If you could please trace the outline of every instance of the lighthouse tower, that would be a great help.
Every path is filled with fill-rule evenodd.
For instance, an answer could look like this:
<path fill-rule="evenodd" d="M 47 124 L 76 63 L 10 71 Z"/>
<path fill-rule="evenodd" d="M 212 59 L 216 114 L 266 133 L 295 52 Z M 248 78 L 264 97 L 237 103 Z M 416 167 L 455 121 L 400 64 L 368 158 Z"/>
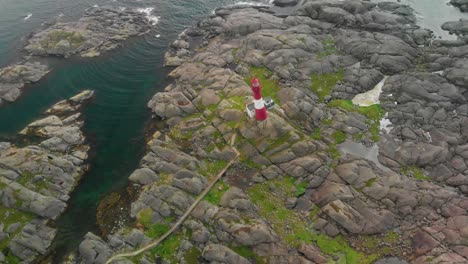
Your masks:
<path fill-rule="evenodd" d="M 267 110 L 265 106 L 265 103 L 262 97 L 261 92 L 261 86 L 259 81 L 257 78 L 253 78 L 251 82 L 251 87 L 253 94 L 254 99 L 255 115 L 257 121 L 263 121 L 267 119 Z"/>

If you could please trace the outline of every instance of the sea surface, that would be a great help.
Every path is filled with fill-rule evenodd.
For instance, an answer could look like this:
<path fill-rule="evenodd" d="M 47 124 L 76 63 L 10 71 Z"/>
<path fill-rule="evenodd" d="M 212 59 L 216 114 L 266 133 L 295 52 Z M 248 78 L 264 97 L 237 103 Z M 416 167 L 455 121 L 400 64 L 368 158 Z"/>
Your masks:
<path fill-rule="evenodd" d="M 233 0 L 48 0 L 0 0 L 0 67 L 13 62 L 25 55 L 21 51 L 27 35 L 41 28 L 43 23 L 52 21 L 60 17 L 66 20 L 78 19 L 85 9 L 98 5 L 137 9 L 146 13 L 154 25 L 151 32 L 142 37 L 133 38 L 123 43 L 122 47 L 97 58 L 87 59 L 73 58 L 65 60 L 56 58 L 46 61 L 55 68 L 47 77 L 35 84 L 28 86 L 24 95 L 16 102 L 0 109 L 0 138 L 10 138 L 30 122 L 40 117 L 42 112 L 56 102 L 72 96 L 85 89 L 92 89 L 96 91 L 96 98 L 84 109 L 85 133 L 93 147 L 93 153 L 90 160 L 91 168 L 72 195 L 67 209 L 57 222 L 58 236 L 54 244 L 55 250 L 63 253 L 75 248 L 87 231 L 96 231 L 95 217 L 98 200 L 110 192 L 120 190 L 127 185 L 127 177 L 138 165 L 144 151 L 144 127 L 150 117 L 146 104 L 155 92 L 162 91 L 169 81 L 166 76 L 169 70 L 162 67 L 164 53 L 168 46 L 183 30 L 203 17 L 211 14 L 215 8 L 242 2 Z M 440 24 L 445 21 L 468 17 L 440 0 L 402 0 L 414 7 L 418 13 L 419 22 L 424 26 L 434 30 L 437 35 L 448 38 L 448 34 L 440 29 Z M 268 4 L 269 0 L 258 0 L 252 2 Z"/>

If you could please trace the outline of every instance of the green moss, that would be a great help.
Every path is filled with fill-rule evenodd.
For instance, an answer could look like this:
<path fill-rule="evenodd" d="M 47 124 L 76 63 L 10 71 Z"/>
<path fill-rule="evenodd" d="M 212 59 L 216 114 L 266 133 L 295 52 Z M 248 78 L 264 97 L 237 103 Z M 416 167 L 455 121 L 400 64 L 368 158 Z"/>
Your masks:
<path fill-rule="evenodd" d="M 363 133 L 359 133 L 355 134 L 352 136 L 353 140 L 358 141 L 360 141 L 364 139 L 365 138 L 365 134 Z"/>
<path fill-rule="evenodd" d="M 31 221 L 34 217 L 32 214 L 15 209 L 11 208 L 3 207 L 5 206 L 0 205 L 0 222 L 4 224 L 4 230 L 0 230 L 0 231 L 4 231 L 5 230 L 11 225 L 15 223 L 20 223 L 21 225 L 16 231 L 7 238 L 3 239 L 5 240 L 0 241 L 0 251 L 3 251 L 7 246 L 12 238 L 18 234 L 22 229 L 27 222 Z"/>
<path fill-rule="evenodd" d="M 321 140 L 322 138 L 321 132 L 321 128 L 319 127 L 317 127 L 317 129 L 316 127 L 310 136 L 310 138 L 317 140 Z"/>
<path fill-rule="evenodd" d="M 33 173 L 29 171 L 24 171 L 18 179 L 17 182 L 18 183 L 24 186 L 32 181 L 32 180 L 36 174 Z"/>
<path fill-rule="evenodd" d="M 317 58 L 320 60 L 327 56 L 334 54 L 337 54 L 336 44 L 335 41 L 331 35 L 328 35 L 322 42 L 323 48 L 324 46 L 324 51 L 318 54 L 317 53 Z"/>
<path fill-rule="evenodd" d="M 411 176 L 419 180 L 431 180 L 431 178 L 430 177 L 425 175 L 420 167 L 411 166 L 410 167 L 406 167 L 402 168 L 402 173 L 408 176 Z"/>
<path fill-rule="evenodd" d="M 57 43 L 63 40 L 67 40 L 73 48 L 74 47 L 78 47 L 83 44 L 86 39 L 84 37 L 81 33 L 77 32 L 71 32 L 60 30 L 54 30 L 49 33 L 47 37 L 47 40 L 42 41 L 41 44 L 42 46 L 51 47 L 55 46 Z"/>
<path fill-rule="evenodd" d="M 261 264 L 265 263 L 265 262 L 261 257 L 254 253 L 252 249 L 250 247 L 244 246 L 240 246 L 236 247 L 232 247 L 233 252 L 234 251 L 241 256 L 247 259 L 254 260 L 256 264 Z"/>
<path fill-rule="evenodd" d="M 9 250 L 8 252 L 5 256 L 5 260 L 6 262 L 4 263 L 13 264 L 17 264 L 21 263 L 21 260 L 10 252 Z"/>
<path fill-rule="evenodd" d="M 200 255 L 201 257 L 201 252 L 198 248 L 194 247 L 190 248 L 192 249 L 187 250 L 184 254 L 184 258 L 187 263 L 188 264 L 196 264 L 200 263 L 199 261 Z"/>
<path fill-rule="evenodd" d="M 307 183 L 305 182 L 304 182 L 300 183 L 300 184 L 296 186 L 296 190 L 294 194 L 297 198 L 298 197 L 304 194 L 306 190 L 307 187 Z"/>
<path fill-rule="evenodd" d="M 179 233 L 177 233 L 172 235 L 165 239 L 162 243 L 155 247 L 150 250 L 150 251 L 153 255 L 157 255 L 163 259 L 167 260 L 171 263 L 178 263 L 175 257 L 176 250 L 180 247 L 181 242 L 183 238 L 183 234 Z"/>
<path fill-rule="evenodd" d="M 241 110 L 239 111 L 244 111 L 245 107 L 245 97 L 243 96 L 230 96 L 228 100 L 230 102 L 234 109 Z"/>
<path fill-rule="evenodd" d="M 319 98 L 320 101 L 323 102 L 325 97 L 329 95 L 337 83 L 342 80 L 344 76 L 344 72 L 343 69 L 339 69 L 338 72 L 334 73 L 320 74 L 312 75 L 311 80 L 311 90 L 315 92 Z"/>
<path fill-rule="evenodd" d="M 152 221 L 151 220 L 154 212 L 153 211 L 151 208 L 144 208 L 138 213 L 137 218 L 138 222 L 142 224 L 146 227 L 149 227 L 152 223 Z"/>
<path fill-rule="evenodd" d="M 241 159 L 244 163 L 245 164 L 249 167 L 253 169 L 261 169 L 262 167 L 263 166 L 259 164 L 254 162 L 252 159 L 246 158 L 245 159 Z"/>
<path fill-rule="evenodd" d="M 325 119 L 321 119 L 323 120 L 321 121 L 323 125 L 331 125 L 332 123 L 332 119 L 326 118 Z"/>
<path fill-rule="evenodd" d="M 373 178 L 369 179 L 367 182 L 366 180 L 365 187 L 371 187 L 377 180 L 377 178 Z"/>
<path fill-rule="evenodd" d="M 275 231 L 288 246 L 297 248 L 302 243 L 316 243 L 323 253 L 330 255 L 337 254 L 341 254 L 344 258 L 345 263 L 371 263 L 379 256 L 375 255 L 366 256 L 368 255 L 356 251 L 349 246 L 344 238 L 340 236 L 333 238 L 323 235 L 315 233 L 312 229 L 305 225 L 305 221 L 295 214 L 295 212 L 286 208 L 283 203 L 284 199 L 287 198 L 290 191 L 288 190 L 291 186 L 291 180 L 285 177 L 284 179 L 271 181 L 268 183 L 257 184 L 249 188 L 247 192 L 252 202 L 257 205 L 260 214 L 271 222 Z M 268 186 L 273 183 L 276 188 L 272 194 L 272 192 Z"/>
<path fill-rule="evenodd" d="M 277 80 L 272 80 L 271 78 L 273 74 L 270 70 L 265 67 L 251 67 L 250 70 L 251 76 L 248 76 L 244 78 L 245 81 L 250 87 L 251 83 L 251 79 L 254 77 L 258 78 L 261 84 L 262 88 L 262 94 L 263 98 L 270 97 L 277 103 L 279 103 L 278 95 L 277 95 L 281 88 L 280 87 Z"/>
<path fill-rule="evenodd" d="M 346 134 L 343 132 L 338 130 L 336 131 L 332 134 L 332 136 L 334 139 L 336 144 L 340 144 L 344 142 L 345 142 L 346 138 Z"/>
<path fill-rule="evenodd" d="M 385 240 L 383 241 L 390 244 L 394 244 L 399 242 L 401 238 L 400 239 L 400 235 L 392 231 L 389 231 L 385 236 L 383 240 Z"/>
<path fill-rule="evenodd" d="M 161 236 L 170 230 L 170 226 L 168 224 L 154 223 L 145 233 L 145 235 L 150 238 L 157 238 Z"/>
<path fill-rule="evenodd" d="M 207 177 L 211 177 L 216 175 L 226 166 L 228 162 L 227 161 L 215 159 L 215 160 L 210 159 L 206 159 L 202 164 L 199 169 L 199 173 Z"/>
<path fill-rule="evenodd" d="M 368 121 L 366 121 L 369 126 L 369 132 L 371 135 L 371 139 L 375 142 L 379 140 L 380 128 L 380 120 L 385 116 L 385 111 L 381 108 L 380 104 L 371 105 L 366 107 L 354 105 L 351 100 L 333 100 L 327 104 L 329 107 L 333 107 L 340 108 L 347 111 L 352 112 L 356 112 L 366 117 Z"/>
<path fill-rule="evenodd" d="M 219 181 L 208 193 L 203 199 L 215 205 L 218 205 L 220 202 L 221 198 L 225 192 L 229 189 L 229 186 L 223 181 Z"/>
<path fill-rule="evenodd" d="M 332 159 L 334 160 L 338 159 L 341 155 L 337 148 L 335 144 L 331 144 L 329 147 L 328 151 Z"/>
<path fill-rule="evenodd" d="M 270 150 L 274 149 L 282 145 L 288 141 L 291 137 L 291 133 L 289 132 L 287 133 L 286 133 L 279 138 L 270 143 L 270 144 L 264 152 L 266 152 Z"/>
<path fill-rule="evenodd" d="M 368 251 L 372 252 L 376 255 L 381 256 L 390 256 L 398 254 L 399 247 L 396 247 L 397 244 L 401 243 L 401 239 L 399 235 L 391 231 L 384 235 L 367 235 L 359 236 L 355 242 L 358 245 Z M 382 245 L 382 240 L 387 244 Z"/>

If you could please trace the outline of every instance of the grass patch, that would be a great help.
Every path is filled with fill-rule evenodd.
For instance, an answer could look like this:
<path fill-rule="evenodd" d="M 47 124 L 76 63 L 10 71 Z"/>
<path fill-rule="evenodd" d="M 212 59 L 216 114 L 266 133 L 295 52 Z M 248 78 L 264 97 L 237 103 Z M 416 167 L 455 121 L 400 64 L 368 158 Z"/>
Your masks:
<path fill-rule="evenodd" d="M 5 256 L 5 260 L 6 262 L 4 263 L 13 264 L 17 264 L 21 263 L 21 259 L 20 259 L 14 255 L 9 251 L 8 252 Z"/>
<path fill-rule="evenodd" d="M 336 144 L 340 144 L 344 142 L 345 142 L 346 138 L 346 134 L 343 132 L 339 130 L 335 131 L 332 135 L 332 136 L 334 139 Z"/>
<path fill-rule="evenodd" d="M 157 246 L 151 249 L 150 252 L 154 255 L 158 255 L 160 258 L 165 259 L 171 263 L 177 263 L 179 262 L 175 259 L 175 255 L 176 251 L 179 247 L 183 238 L 183 234 L 179 232 L 170 236 Z"/>
<path fill-rule="evenodd" d="M 310 136 L 310 138 L 317 140 L 321 140 L 322 138 L 321 132 L 321 128 L 320 127 L 316 127 Z"/>
<path fill-rule="evenodd" d="M 416 179 L 421 180 L 431 180 L 431 178 L 423 173 L 422 169 L 414 166 L 409 166 L 411 167 L 406 167 L 402 168 L 402 173 L 406 175 L 407 176 L 411 176 Z"/>
<path fill-rule="evenodd" d="M 276 148 L 282 145 L 286 142 L 291 138 L 291 133 L 289 132 L 287 133 L 286 133 L 279 138 L 272 142 L 271 143 L 264 152 L 268 152 L 268 151 Z"/>
<path fill-rule="evenodd" d="M 258 264 L 264 264 L 265 262 L 262 258 L 253 252 L 253 251 L 250 247 L 244 246 L 240 246 L 236 247 L 232 247 L 231 249 L 241 256 L 247 259 L 254 260 Z"/>
<path fill-rule="evenodd" d="M 196 264 L 200 263 L 199 260 L 200 257 L 202 253 L 198 248 L 194 247 L 190 248 L 192 249 L 187 250 L 184 254 L 184 258 L 187 263 L 188 264 Z"/>
<path fill-rule="evenodd" d="M 303 182 L 297 185 L 296 186 L 296 191 L 294 192 L 294 196 L 298 197 L 302 195 L 306 192 L 307 184 L 306 182 Z"/>
<path fill-rule="evenodd" d="M 329 147 L 328 151 L 332 159 L 334 160 L 338 159 L 341 155 L 337 148 L 335 144 L 331 144 Z"/>
<path fill-rule="evenodd" d="M 49 33 L 46 40 L 41 41 L 41 45 L 47 47 L 52 47 L 56 45 L 59 42 L 63 40 L 67 40 L 73 48 L 74 47 L 78 47 L 84 43 L 86 39 L 84 37 L 81 33 L 77 32 L 71 32 L 60 30 L 54 30 Z"/>
<path fill-rule="evenodd" d="M 321 60 L 325 57 L 333 54 L 337 54 L 336 44 L 335 41 L 331 35 L 328 35 L 322 42 L 323 48 L 324 46 L 324 51 L 316 55 L 319 60 Z"/>
<path fill-rule="evenodd" d="M 142 224 L 146 227 L 149 227 L 152 223 L 151 218 L 152 220 L 153 210 L 150 208 L 144 208 L 138 213 L 137 218 L 138 222 Z"/>
<path fill-rule="evenodd" d="M 229 187 L 224 181 L 221 181 L 217 182 L 213 189 L 212 188 L 204 198 L 204 200 L 205 200 L 215 205 L 218 205 L 220 202 L 221 198 L 225 192 L 229 189 Z"/>
<path fill-rule="evenodd" d="M 354 105 L 351 100 L 343 100 L 333 100 L 328 103 L 329 107 L 341 108 L 342 109 L 351 112 L 356 112 L 366 117 L 367 119 L 366 123 L 369 125 L 369 132 L 371 135 L 371 139 L 375 142 L 379 140 L 380 128 L 380 120 L 384 117 L 385 113 L 380 104 L 375 104 L 367 107 Z"/>
<path fill-rule="evenodd" d="M 152 225 L 145 231 L 145 234 L 147 237 L 155 239 L 163 235 L 170 230 L 170 228 L 169 224 L 163 223 L 156 223 Z"/>
<path fill-rule="evenodd" d="M 343 256 L 343 263 L 371 263 L 379 256 L 375 255 L 366 255 L 351 248 L 343 237 L 339 236 L 334 238 L 331 238 L 325 235 L 315 233 L 310 227 L 306 226 L 305 221 L 295 214 L 295 212 L 286 208 L 283 203 L 284 199 L 288 197 L 290 193 L 291 181 L 287 178 L 280 180 L 274 180 L 267 183 L 257 184 L 249 188 L 247 192 L 252 202 L 256 204 L 259 209 L 259 213 L 266 219 L 271 222 L 274 229 L 279 236 L 291 247 L 297 248 L 302 243 L 316 243 L 321 250 L 326 254 L 330 255 L 339 254 Z M 273 193 L 268 186 L 273 183 L 276 188 Z"/>
<path fill-rule="evenodd" d="M 228 162 L 223 160 L 219 160 L 218 159 L 214 160 L 205 160 L 199 169 L 199 173 L 204 176 L 207 177 L 211 177 L 216 175 L 226 166 Z"/>
<path fill-rule="evenodd" d="M 32 220 L 34 217 L 32 214 L 25 212 L 12 208 L 8 208 L 0 205 L 0 222 L 4 224 L 4 230 L 0 230 L 1 231 L 5 231 L 11 225 L 15 223 L 20 223 L 21 225 L 15 232 L 8 237 L 0 241 L 0 251 L 4 250 L 12 239 L 19 233 L 20 233 L 26 223 Z M 6 262 L 9 263 L 11 262 Z"/>
<path fill-rule="evenodd" d="M 251 79 L 254 77 L 258 78 L 262 87 L 262 94 L 263 98 L 267 97 L 271 97 L 277 104 L 279 103 L 279 99 L 277 95 L 280 90 L 280 87 L 277 80 L 272 80 L 271 78 L 273 74 L 268 68 L 264 67 L 251 67 L 250 70 L 251 76 L 248 76 L 244 78 L 245 81 L 250 87 L 251 83 Z"/>
<path fill-rule="evenodd" d="M 315 92 L 319 98 L 319 102 L 323 102 L 325 97 L 329 95 L 337 83 L 343 79 L 344 75 L 344 71 L 341 67 L 337 72 L 333 73 L 321 74 L 312 75 L 311 80 L 311 90 Z"/>

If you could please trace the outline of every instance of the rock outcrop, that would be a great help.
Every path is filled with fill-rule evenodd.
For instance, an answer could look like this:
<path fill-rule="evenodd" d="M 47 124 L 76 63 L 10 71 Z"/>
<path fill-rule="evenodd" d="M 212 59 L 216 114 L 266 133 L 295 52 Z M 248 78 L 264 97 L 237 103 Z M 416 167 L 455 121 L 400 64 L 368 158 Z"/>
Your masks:
<path fill-rule="evenodd" d="M 87 10 L 84 14 L 82 18 L 75 22 L 58 22 L 35 34 L 28 40 L 28 44 L 24 49 L 32 55 L 37 55 L 41 56 L 48 55 L 67 57 L 76 54 L 86 57 L 92 57 L 97 56 L 101 53 L 118 47 L 118 42 L 133 36 L 144 34 L 150 29 L 151 25 L 150 21 L 146 18 L 144 13 L 135 11 L 128 9 L 121 9 L 106 7 L 94 7 Z"/>
<path fill-rule="evenodd" d="M 46 254 L 56 234 L 56 230 L 50 227 L 49 223 L 54 220 L 65 210 L 70 194 L 88 168 L 86 162 L 90 148 L 86 143 L 81 128 L 83 124 L 80 111 L 82 107 L 93 95 L 94 91 L 85 91 L 69 99 L 59 102 L 47 110 L 44 118 L 30 124 L 20 132 L 18 143 L 0 142 L 0 186 L 1 236 L 2 252 L 6 253 L 9 261 L 21 260 L 22 263 L 32 263 L 37 256 Z"/>

